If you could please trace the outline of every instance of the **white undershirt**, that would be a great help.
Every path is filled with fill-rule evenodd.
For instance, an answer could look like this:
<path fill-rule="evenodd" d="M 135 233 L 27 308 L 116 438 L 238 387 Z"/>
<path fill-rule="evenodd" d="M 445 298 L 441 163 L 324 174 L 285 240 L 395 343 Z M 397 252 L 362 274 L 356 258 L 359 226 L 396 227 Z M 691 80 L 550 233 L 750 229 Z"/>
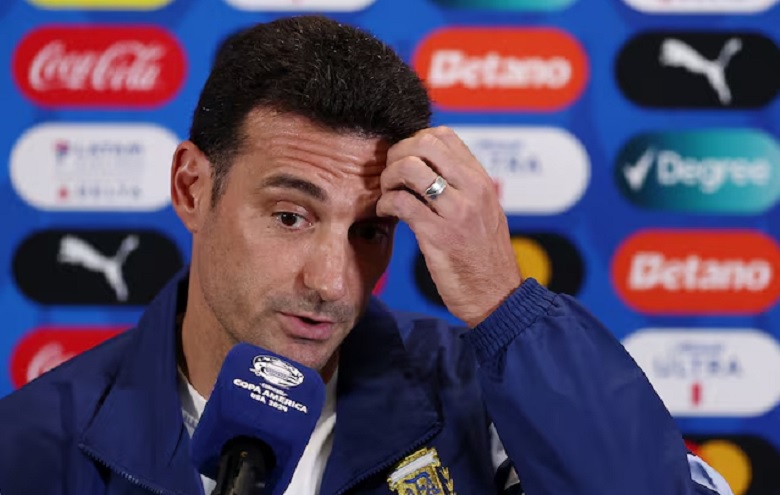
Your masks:
<path fill-rule="evenodd" d="M 323 410 L 301 458 L 294 472 L 290 485 L 284 493 L 288 495 L 318 495 L 321 482 L 326 464 L 332 449 L 334 428 L 336 419 L 336 410 L 335 406 L 337 373 L 334 374 L 326 386 L 325 402 Z M 182 406 L 183 420 L 191 437 L 205 408 L 206 399 L 201 396 L 180 371 L 179 376 L 179 395 Z M 210 495 L 216 485 L 216 481 L 201 475 L 205 494 Z"/>

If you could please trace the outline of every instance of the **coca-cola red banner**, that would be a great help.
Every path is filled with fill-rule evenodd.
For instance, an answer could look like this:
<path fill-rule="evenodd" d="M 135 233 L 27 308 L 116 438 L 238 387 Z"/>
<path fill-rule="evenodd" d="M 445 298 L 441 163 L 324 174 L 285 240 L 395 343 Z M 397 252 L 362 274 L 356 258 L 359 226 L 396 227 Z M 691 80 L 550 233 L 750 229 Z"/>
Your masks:
<path fill-rule="evenodd" d="M 90 349 L 127 329 L 130 325 L 105 327 L 43 327 L 29 331 L 21 341 L 17 344 L 11 357 L 10 368 L 12 381 L 15 387 L 19 387 L 33 380 L 50 369 L 85 351 Z"/>
<path fill-rule="evenodd" d="M 14 55 L 13 66 L 14 79 L 24 95 L 39 105 L 53 107 L 71 106 L 141 108 L 157 106 L 171 99 L 180 89 L 186 74 L 186 57 L 178 41 L 164 29 L 153 26 L 47 26 L 31 32 L 20 42 Z"/>

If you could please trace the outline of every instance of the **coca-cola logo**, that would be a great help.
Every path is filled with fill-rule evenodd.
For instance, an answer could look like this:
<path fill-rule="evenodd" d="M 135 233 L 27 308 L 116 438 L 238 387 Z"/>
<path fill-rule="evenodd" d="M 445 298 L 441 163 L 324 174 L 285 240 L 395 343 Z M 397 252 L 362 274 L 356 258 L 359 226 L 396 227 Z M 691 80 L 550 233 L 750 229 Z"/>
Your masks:
<path fill-rule="evenodd" d="M 127 26 L 91 27 L 46 27 L 33 31 L 22 40 L 14 54 L 13 72 L 16 83 L 23 93 L 34 102 L 48 107 L 75 106 L 149 107 L 162 104 L 172 98 L 179 90 L 185 77 L 186 69 L 185 55 L 178 41 L 161 28 L 150 26 L 131 27 Z"/>
<path fill-rule="evenodd" d="M 128 328 L 128 326 L 110 326 L 106 327 L 40 327 L 26 334 L 15 346 L 10 362 L 12 382 L 16 388 L 20 387 L 77 355 L 117 335 Z"/>

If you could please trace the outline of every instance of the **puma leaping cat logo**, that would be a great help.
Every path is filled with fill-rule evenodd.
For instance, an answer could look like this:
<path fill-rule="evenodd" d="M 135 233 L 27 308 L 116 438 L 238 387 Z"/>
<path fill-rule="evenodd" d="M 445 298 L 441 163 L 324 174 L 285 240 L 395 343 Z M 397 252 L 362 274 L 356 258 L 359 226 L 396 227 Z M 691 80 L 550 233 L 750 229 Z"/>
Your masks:
<path fill-rule="evenodd" d="M 741 50 L 743 44 L 739 38 L 731 38 L 724 45 L 717 59 L 713 60 L 706 59 L 691 46 L 680 40 L 670 38 L 664 40 L 661 46 L 660 63 L 665 66 L 683 68 L 692 73 L 705 76 L 709 83 L 716 92 L 721 103 L 725 105 L 729 104 L 732 98 L 730 89 L 726 81 L 725 71 L 733 56 Z"/>
<path fill-rule="evenodd" d="M 128 289 L 122 273 L 122 268 L 127 258 L 139 245 L 138 235 L 129 235 L 123 240 L 116 254 L 112 257 L 105 256 L 85 241 L 72 235 L 66 235 L 61 239 L 57 262 L 81 266 L 89 270 L 102 273 L 116 294 L 118 301 L 126 301 L 128 296 Z"/>

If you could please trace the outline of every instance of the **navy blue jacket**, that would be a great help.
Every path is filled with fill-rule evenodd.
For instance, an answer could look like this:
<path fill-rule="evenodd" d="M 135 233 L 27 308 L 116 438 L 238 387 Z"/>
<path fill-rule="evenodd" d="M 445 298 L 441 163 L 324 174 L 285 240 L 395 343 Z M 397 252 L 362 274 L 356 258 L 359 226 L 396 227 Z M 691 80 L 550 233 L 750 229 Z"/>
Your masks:
<path fill-rule="evenodd" d="M 572 298 L 556 295 L 529 279 L 483 323 L 471 331 L 454 328 L 440 320 L 391 312 L 376 300 L 342 345 L 333 449 L 322 480 L 320 495 L 349 494 L 478 495 L 502 493 L 505 488 L 491 461 L 489 429 L 493 422 L 528 495 L 712 495 L 718 492 L 705 466 L 690 462 L 684 443 L 669 414 L 643 374 L 618 341 Z M 143 315 L 137 327 L 69 361 L 0 401 L 0 494 L 5 495 L 95 495 L 202 494 L 203 488 L 189 457 L 189 441 L 177 392 L 177 339 L 175 320 L 185 298 L 186 278 L 176 278 L 160 294 Z M 517 486 L 506 493 L 521 493 Z"/>

